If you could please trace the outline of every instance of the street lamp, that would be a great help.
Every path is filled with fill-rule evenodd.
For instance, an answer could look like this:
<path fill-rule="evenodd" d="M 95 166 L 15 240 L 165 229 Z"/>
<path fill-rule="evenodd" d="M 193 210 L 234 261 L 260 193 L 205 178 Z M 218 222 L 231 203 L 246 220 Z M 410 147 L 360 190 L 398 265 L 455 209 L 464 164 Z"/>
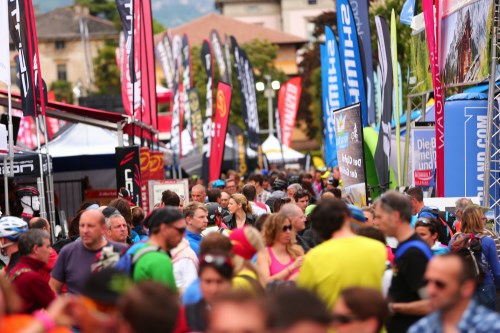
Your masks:
<path fill-rule="evenodd" d="M 275 96 L 275 90 L 280 90 L 280 82 L 276 80 L 272 82 L 271 76 L 267 74 L 263 76 L 265 80 L 266 78 L 266 83 L 262 82 L 256 82 L 256 90 L 262 92 L 263 90 L 265 96 L 268 100 L 268 129 L 269 135 L 273 135 L 274 130 L 273 123 L 273 99 Z"/>

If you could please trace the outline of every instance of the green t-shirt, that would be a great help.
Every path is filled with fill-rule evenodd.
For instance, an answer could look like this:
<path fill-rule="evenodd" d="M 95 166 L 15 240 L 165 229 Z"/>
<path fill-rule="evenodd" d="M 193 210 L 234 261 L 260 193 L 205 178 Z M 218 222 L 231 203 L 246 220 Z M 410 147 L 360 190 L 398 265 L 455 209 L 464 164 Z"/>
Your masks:
<path fill-rule="evenodd" d="M 381 242 L 361 236 L 354 236 L 345 238 L 333 239 L 326 241 L 309 251 L 306 255 L 300 271 L 297 283 L 300 286 L 313 291 L 326 303 L 329 309 L 332 309 L 341 291 L 346 288 L 356 286 L 373 288 L 381 290 L 383 273 L 386 267 L 387 249 Z"/>
<path fill-rule="evenodd" d="M 139 259 L 135 265 L 133 273 L 133 278 L 134 282 L 137 282 L 145 280 L 150 280 L 162 283 L 166 285 L 176 292 L 177 289 L 173 272 L 173 265 L 169 256 L 163 251 L 153 251 L 145 254 L 141 257 Z M 150 244 L 146 242 L 144 246 L 152 244 Z"/>

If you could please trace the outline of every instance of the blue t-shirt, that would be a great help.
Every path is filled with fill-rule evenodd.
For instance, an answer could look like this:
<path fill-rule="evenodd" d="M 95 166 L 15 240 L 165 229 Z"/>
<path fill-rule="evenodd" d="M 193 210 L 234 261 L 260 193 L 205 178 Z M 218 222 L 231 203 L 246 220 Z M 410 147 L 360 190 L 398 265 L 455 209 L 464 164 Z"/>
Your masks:
<path fill-rule="evenodd" d="M 203 297 L 201 291 L 200 285 L 200 281 L 198 278 L 195 280 L 187 287 L 182 295 L 182 299 L 181 300 L 183 305 L 193 304 L 199 302 Z"/>
<path fill-rule="evenodd" d="M 186 230 L 186 237 L 189 242 L 190 246 L 199 258 L 200 245 L 202 238 L 202 236 L 189 231 L 190 230 Z"/>

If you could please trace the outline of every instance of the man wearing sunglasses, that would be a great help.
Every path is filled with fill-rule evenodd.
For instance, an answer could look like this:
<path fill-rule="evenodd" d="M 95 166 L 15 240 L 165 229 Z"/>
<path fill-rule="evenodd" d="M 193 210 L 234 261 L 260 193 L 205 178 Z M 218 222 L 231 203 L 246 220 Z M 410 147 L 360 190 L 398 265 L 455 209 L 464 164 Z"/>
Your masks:
<path fill-rule="evenodd" d="M 173 207 L 165 207 L 154 210 L 146 219 L 145 222 L 149 227 L 150 233 L 150 240 L 142 246 L 152 246 L 156 247 L 156 251 L 149 251 L 140 257 L 133 268 L 133 278 L 134 282 L 145 280 L 151 280 L 163 283 L 174 290 L 177 290 L 173 272 L 173 267 L 172 262 L 167 252 L 176 247 L 181 241 L 184 236 L 186 229 L 186 223 L 183 214 Z M 135 251 L 141 251 L 140 248 Z"/>
<path fill-rule="evenodd" d="M 456 254 L 446 254 L 441 256 L 434 257 L 428 264 L 425 274 L 426 292 L 433 312 L 416 323 L 409 329 L 408 333 L 427 333 L 450 332 L 464 333 L 469 332 L 483 333 L 490 332 L 500 332 L 500 315 L 482 306 L 478 305 L 473 298 L 477 284 L 474 264 L 469 257 L 463 257 Z"/>

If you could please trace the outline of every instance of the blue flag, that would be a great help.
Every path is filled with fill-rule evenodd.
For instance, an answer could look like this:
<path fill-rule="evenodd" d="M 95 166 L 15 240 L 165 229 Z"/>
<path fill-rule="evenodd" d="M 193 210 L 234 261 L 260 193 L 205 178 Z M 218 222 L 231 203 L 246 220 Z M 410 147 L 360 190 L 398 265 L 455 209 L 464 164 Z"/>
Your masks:
<path fill-rule="evenodd" d="M 362 120 L 363 127 L 368 126 L 368 110 L 363 71 L 363 66 L 360 55 L 358 37 L 355 21 L 350 4 L 348 0 L 337 0 L 337 22 L 339 37 L 340 51 L 342 62 L 342 69 L 345 82 L 346 98 L 346 104 L 350 105 L 361 102 Z"/>
<path fill-rule="evenodd" d="M 411 25 L 412 20 L 414 16 L 415 6 L 415 0 L 406 0 L 404 4 L 403 5 L 400 15 L 400 22 L 403 24 L 407 25 Z"/>
<path fill-rule="evenodd" d="M 335 136 L 333 111 L 345 107 L 345 94 L 343 86 L 343 80 L 340 59 L 336 39 L 330 27 L 325 27 L 325 31 L 326 43 L 320 47 L 321 55 L 322 83 L 322 97 L 324 126 L 325 148 L 325 161 L 327 166 L 332 167 L 338 164 L 337 160 Z"/>

